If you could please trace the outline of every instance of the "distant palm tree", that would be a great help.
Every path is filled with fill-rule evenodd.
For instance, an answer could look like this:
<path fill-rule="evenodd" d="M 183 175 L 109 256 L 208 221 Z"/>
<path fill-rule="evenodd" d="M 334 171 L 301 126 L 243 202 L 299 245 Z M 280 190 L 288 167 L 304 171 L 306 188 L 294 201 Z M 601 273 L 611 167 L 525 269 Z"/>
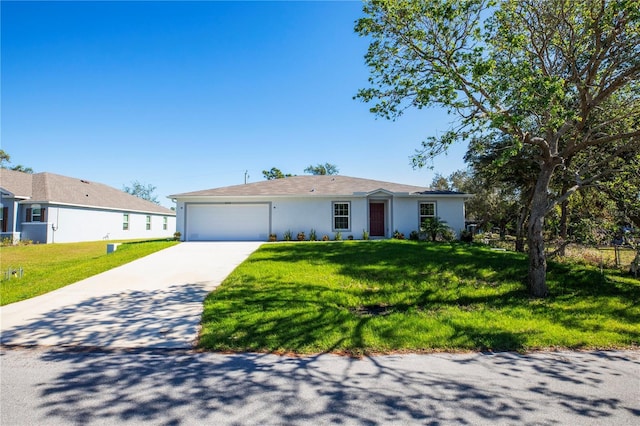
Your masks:
<path fill-rule="evenodd" d="M 434 217 L 432 218 L 426 218 L 422 223 L 421 229 L 421 233 L 425 234 L 430 237 L 432 241 L 436 241 L 438 236 L 442 235 L 448 231 L 449 227 L 447 223 L 438 217 Z"/>

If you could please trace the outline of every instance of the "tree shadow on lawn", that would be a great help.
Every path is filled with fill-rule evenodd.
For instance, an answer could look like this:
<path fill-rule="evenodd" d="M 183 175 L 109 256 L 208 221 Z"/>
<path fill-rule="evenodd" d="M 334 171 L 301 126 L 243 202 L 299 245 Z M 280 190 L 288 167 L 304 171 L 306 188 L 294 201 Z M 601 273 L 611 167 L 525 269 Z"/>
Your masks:
<path fill-rule="evenodd" d="M 425 291 L 414 303 L 399 303 L 368 311 L 381 305 L 362 307 L 332 298 L 333 293 L 323 286 L 306 283 L 281 283 L 274 279 L 270 284 L 262 280 L 260 289 L 240 284 L 215 291 L 206 300 L 199 346 L 206 349 L 221 351 L 256 351 L 282 353 L 308 353 L 318 352 L 318 347 L 327 352 L 343 353 L 358 356 L 372 352 L 387 352 L 397 350 L 426 350 L 445 347 L 454 348 L 505 350 L 521 349 L 526 347 L 526 332 L 514 332 L 492 328 L 486 324 L 466 325 L 463 318 L 441 318 L 439 310 L 445 310 L 451 307 L 460 308 L 460 303 L 468 303 L 475 310 L 474 304 L 495 303 L 497 299 L 517 297 L 518 290 L 495 296 L 487 296 L 434 303 L 429 291 Z M 424 345 L 415 345 L 415 333 L 425 334 Z M 435 337 L 427 336 L 433 327 L 437 328 Z M 405 339 L 406 329 L 412 330 Z M 312 295 L 319 293 L 326 295 L 317 297 Z M 426 312 L 429 308 L 437 311 Z"/>
<path fill-rule="evenodd" d="M 457 277 L 483 280 L 514 281 L 523 282 L 527 275 L 527 260 L 522 254 L 507 252 L 497 252 L 479 247 L 455 243 L 417 243 L 402 241 L 367 241 L 365 242 L 347 242 L 327 244 L 317 243 L 288 244 L 265 246 L 260 250 L 268 250 L 270 259 L 292 265 L 298 262 L 321 263 L 326 262 L 340 266 L 340 274 L 358 279 L 365 278 L 380 279 L 390 283 L 400 283 L 409 280 L 423 280 L 439 273 L 448 272 Z"/>
<path fill-rule="evenodd" d="M 602 392 L 602 381 L 617 373 L 619 366 L 631 362 L 623 357 L 611 361 L 612 368 L 608 371 L 586 354 L 583 359 L 562 361 L 507 353 L 491 354 L 374 357 L 361 360 L 327 355 L 307 357 L 282 357 L 253 353 L 230 355 L 203 353 L 144 351 L 134 352 L 76 352 L 50 351 L 41 355 L 42 362 L 57 363 L 55 378 L 40 385 L 39 411 L 50 421 L 56 419 L 69 424 L 144 422 L 167 425 L 192 424 L 196 421 L 212 424 L 404 424 L 466 424 L 503 423 L 548 424 L 568 422 L 630 422 L 634 415 L 632 395 L 622 400 Z"/>
<path fill-rule="evenodd" d="M 531 347 L 527 340 L 529 335 L 539 333 L 528 325 L 525 330 L 514 331 L 505 329 L 492 323 L 465 323 L 464 318 L 455 320 L 438 317 L 441 312 L 453 308 L 463 312 L 491 309 L 509 309 L 503 316 L 518 315 L 518 310 L 532 313 L 535 321 L 549 321 L 563 326 L 571 333 L 598 330 L 591 323 L 595 314 L 609 316 L 623 325 L 630 344 L 640 342 L 640 311 L 632 302 L 640 292 L 638 287 L 620 286 L 594 276 L 592 272 L 557 264 L 550 265 L 551 289 L 557 289 L 561 279 L 565 294 L 542 301 L 530 299 L 523 285 L 518 285 L 527 270 L 526 257 L 521 254 L 500 252 L 459 244 L 424 244 L 385 242 L 345 243 L 336 244 L 309 243 L 267 246 L 269 260 L 286 263 L 292 269 L 299 262 L 315 264 L 334 263 L 346 281 L 369 281 L 376 289 L 370 291 L 354 290 L 346 301 L 338 299 L 320 283 L 296 282 L 282 283 L 278 279 L 260 280 L 268 290 L 264 291 L 240 284 L 225 298 L 230 305 L 224 310 L 211 310 L 211 318 L 204 317 L 204 324 L 219 317 L 233 316 L 238 311 L 229 300 L 235 297 L 242 308 L 265 313 L 265 320 L 258 324 L 239 318 L 229 329 L 220 328 L 210 336 L 204 336 L 203 347 L 215 347 L 215 339 L 234 339 L 242 347 L 243 337 L 248 335 L 246 350 L 288 350 L 304 352 L 309 343 L 322 338 L 332 342 L 330 348 L 362 353 L 366 347 L 365 328 L 376 326 L 383 337 L 402 332 L 384 324 L 384 317 L 395 314 L 426 315 L 447 323 L 448 333 L 445 340 L 426 347 L 396 348 L 414 350 L 444 347 L 483 350 L 525 350 Z M 423 281 L 434 280 L 434 275 L 446 276 L 452 273 L 454 285 L 443 280 L 424 286 Z M 409 296 L 404 300 L 390 303 L 400 285 Z M 267 315 L 300 304 L 300 311 L 291 310 L 280 315 Z M 573 347 L 594 347 L 586 338 Z M 581 306 L 573 302 L 586 300 L 586 296 L 592 297 L 587 306 Z M 323 294 L 302 301 L 300 294 Z M 447 287 L 455 291 L 441 294 L 438 289 Z M 482 287 L 490 287 L 496 291 L 474 291 Z M 400 327 L 403 321 L 388 321 Z M 351 293 L 347 286 L 340 293 Z M 598 285 L 591 285 L 598 278 Z"/>

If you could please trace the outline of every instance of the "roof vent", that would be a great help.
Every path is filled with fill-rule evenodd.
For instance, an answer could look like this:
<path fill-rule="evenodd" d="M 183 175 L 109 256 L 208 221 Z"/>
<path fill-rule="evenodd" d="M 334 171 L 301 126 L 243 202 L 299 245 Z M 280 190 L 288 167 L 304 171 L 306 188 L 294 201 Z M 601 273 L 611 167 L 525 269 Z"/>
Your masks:
<path fill-rule="evenodd" d="M 315 192 L 315 188 L 313 188 L 309 191 L 311 192 Z"/>
<path fill-rule="evenodd" d="M 88 184 L 91 182 L 81 179 L 80 182 L 87 184 Z"/>

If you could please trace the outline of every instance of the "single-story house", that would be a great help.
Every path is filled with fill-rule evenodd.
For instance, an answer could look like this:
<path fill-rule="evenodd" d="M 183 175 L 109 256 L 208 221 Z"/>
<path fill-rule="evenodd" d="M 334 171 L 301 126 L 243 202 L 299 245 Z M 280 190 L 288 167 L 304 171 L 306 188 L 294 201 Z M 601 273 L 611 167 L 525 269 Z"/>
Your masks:
<path fill-rule="evenodd" d="M 324 234 L 332 238 L 340 231 L 342 238 L 362 239 L 365 232 L 372 238 L 391 238 L 396 230 L 408 236 L 412 230 L 419 230 L 421 222 L 428 217 L 439 217 L 447 223 L 458 236 L 465 226 L 465 211 L 464 202 L 470 195 L 451 191 L 440 191 L 422 187 L 336 175 L 305 175 L 171 195 L 177 203 L 177 229 L 185 241 L 229 240 L 267 240 L 272 233 L 282 240 L 285 232 L 291 232 L 294 240 L 299 232 L 305 232 L 307 239 L 312 228 L 320 239 Z"/>
<path fill-rule="evenodd" d="M 176 217 L 174 211 L 100 183 L 45 172 L 32 174 L 4 169 L 0 169 L 0 238 L 15 241 L 31 241 L 35 243 L 53 243 L 91 241 L 110 239 L 161 238 L 174 236 Z"/>

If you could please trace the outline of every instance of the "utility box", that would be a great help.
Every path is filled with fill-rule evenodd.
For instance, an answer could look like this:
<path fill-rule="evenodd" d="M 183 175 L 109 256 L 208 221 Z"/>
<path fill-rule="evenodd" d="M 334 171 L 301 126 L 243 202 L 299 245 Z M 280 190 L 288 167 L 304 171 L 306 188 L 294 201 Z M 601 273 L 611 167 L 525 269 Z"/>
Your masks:
<path fill-rule="evenodd" d="M 115 243 L 110 243 L 108 244 L 107 245 L 107 254 L 111 253 L 116 251 L 119 244 Z"/>

